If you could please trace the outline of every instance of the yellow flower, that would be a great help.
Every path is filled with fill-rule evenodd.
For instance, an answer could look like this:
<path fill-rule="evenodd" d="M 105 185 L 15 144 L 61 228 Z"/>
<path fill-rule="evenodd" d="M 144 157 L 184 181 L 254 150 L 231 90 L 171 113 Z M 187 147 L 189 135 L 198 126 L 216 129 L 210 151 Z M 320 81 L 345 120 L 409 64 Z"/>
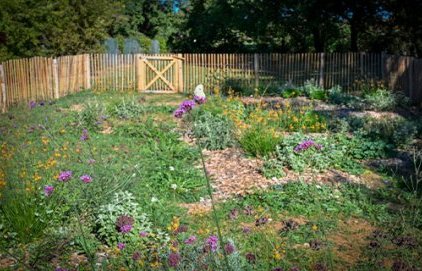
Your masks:
<path fill-rule="evenodd" d="M 38 174 L 37 172 L 36 172 L 33 177 L 34 181 L 37 182 L 41 180 L 43 178 L 39 175 Z"/>
<path fill-rule="evenodd" d="M 43 145 L 47 145 L 49 143 L 49 139 L 48 138 L 43 136 L 41 139 Z"/>
<path fill-rule="evenodd" d="M 314 224 L 313 226 L 312 224 L 312 229 L 313 231 L 317 231 L 318 230 L 318 226 Z"/>
<path fill-rule="evenodd" d="M 179 229 L 180 223 L 180 219 L 177 217 L 173 217 L 172 221 L 169 227 L 168 226 L 169 231 L 173 232 L 177 231 L 178 227 Z"/>

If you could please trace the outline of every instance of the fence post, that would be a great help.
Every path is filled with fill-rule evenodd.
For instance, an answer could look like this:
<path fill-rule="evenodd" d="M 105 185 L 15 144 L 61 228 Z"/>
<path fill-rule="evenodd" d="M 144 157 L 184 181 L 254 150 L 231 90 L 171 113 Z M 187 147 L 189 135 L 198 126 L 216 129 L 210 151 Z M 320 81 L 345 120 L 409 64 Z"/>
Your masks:
<path fill-rule="evenodd" d="M 139 92 L 143 90 L 144 90 L 145 82 L 144 84 L 145 77 L 144 64 L 142 59 L 141 58 L 141 54 L 136 54 L 136 73 L 137 89 Z"/>
<path fill-rule="evenodd" d="M 414 58 L 412 57 L 407 57 L 407 59 L 409 62 L 408 69 L 410 70 L 408 71 L 409 77 L 408 75 L 409 95 L 410 99 L 413 103 L 414 97 L 414 92 L 413 75 L 413 70 Z"/>
<path fill-rule="evenodd" d="M 54 58 L 53 61 L 53 82 L 54 94 L 54 98 L 57 99 L 59 98 L 59 86 L 58 69 L 58 63 L 56 58 Z"/>
<path fill-rule="evenodd" d="M 324 52 L 323 52 L 321 53 L 320 54 L 320 63 L 319 80 L 319 84 L 321 88 L 324 88 L 324 75 L 325 63 L 325 59 Z"/>
<path fill-rule="evenodd" d="M 259 86 L 259 54 L 255 53 L 254 56 L 254 68 L 255 84 L 255 88 L 258 88 Z"/>
<path fill-rule="evenodd" d="M 4 69 L 2 64 L 0 64 L 0 79 L 2 95 L 1 101 L 2 107 L 2 111 L 3 113 L 6 112 L 6 87 L 5 82 Z"/>
<path fill-rule="evenodd" d="M 84 63 L 85 71 L 84 69 L 85 77 L 85 89 L 91 89 L 91 75 L 90 58 L 90 54 L 85 54 L 84 57 Z"/>
<path fill-rule="evenodd" d="M 180 92 L 184 92 L 184 88 L 183 73 L 183 55 L 181 54 L 179 54 L 177 55 L 179 59 L 177 60 L 178 66 L 177 64 L 178 72 L 177 70 L 178 75 L 177 77 L 178 83 L 178 87 L 177 91 Z"/>
<path fill-rule="evenodd" d="M 385 76 L 386 78 L 385 66 L 386 54 L 385 51 L 381 52 L 381 58 L 380 63 L 381 61 L 380 65 L 381 71 L 381 80 L 385 82 L 386 80 Z"/>

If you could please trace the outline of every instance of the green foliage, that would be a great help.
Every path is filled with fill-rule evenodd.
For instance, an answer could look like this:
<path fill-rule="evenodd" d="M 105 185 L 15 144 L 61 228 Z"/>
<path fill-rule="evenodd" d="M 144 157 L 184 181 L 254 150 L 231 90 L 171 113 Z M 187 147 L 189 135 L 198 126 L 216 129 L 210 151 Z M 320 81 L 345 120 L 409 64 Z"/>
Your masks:
<path fill-rule="evenodd" d="M 306 135 L 299 134 L 293 134 L 284 138 L 282 143 L 277 147 L 276 154 L 277 159 L 284 165 L 295 171 L 302 172 L 307 169 L 319 171 L 323 171 L 330 168 L 338 168 L 355 174 L 362 173 L 362 169 L 357 160 L 381 157 L 385 155 L 386 144 L 381 141 L 366 142 L 365 139 L 359 136 L 349 137 L 344 134 L 333 134 L 329 136 L 318 136 L 314 138 L 316 143 L 322 145 L 321 149 L 313 147 L 302 151 L 295 151 L 294 148 L 306 139 Z"/>
<path fill-rule="evenodd" d="M 250 155 L 257 157 L 263 157 L 268 155 L 274 151 L 277 145 L 280 141 L 281 137 L 277 135 L 273 131 L 269 129 L 258 125 L 250 128 L 243 133 L 240 138 L 239 142 L 243 150 Z"/>
<path fill-rule="evenodd" d="M 102 104 L 97 101 L 93 102 L 90 102 L 86 103 L 83 109 L 78 114 L 78 121 L 80 126 L 86 128 L 90 129 L 95 131 L 100 129 L 102 124 L 106 117 L 105 112 L 106 112 L 105 108 Z"/>
<path fill-rule="evenodd" d="M 221 115 L 214 115 L 208 111 L 204 111 L 196 116 L 192 126 L 192 130 L 193 134 L 198 141 L 198 144 L 202 147 L 211 150 L 223 149 L 229 147 L 234 146 L 236 141 L 235 140 L 233 132 L 233 126 L 231 122 L 225 117 Z"/>
<path fill-rule="evenodd" d="M 132 98 L 128 101 L 123 100 L 115 105 L 109 110 L 110 114 L 119 118 L 124 119 L 133 119 L 138 118 L 146 111 L 144 107 L 139 102 Z"/>
<path fill-rule="evenodd" d="M 373 92 L 365 93 L 364 98 L 368 108 L 371 109 L 380 111 L 385 110 L 390 110 L 394 109 L 397 104 L 396 97 L 391 91 L 384 89 L 378 89 Z"/>
<path fill-rule="evenodd" d="M 319 87 L 318 83 L 314 80 L 307 80 L 304 84 L 303 88 L 306 95 L 310 97 L 311 99 L 320 100 L 325 100 L 327 97 L 327 93 L 323 88 Z"/>
<path fill-rule="evenodd" d="M 383 140 L 387 144 L 391 144 L 398 147 L 405 147 L 411 144 L 416 136 L 417 132 L 417 125 L 414 121 L 409 121 L 402 117 L 393 117 L 375 118 L 369 116 L 365 117 L 350 117 L 348 120 L 350 124 L 351 128 L 350 129 L 354 131 L 361 129 L 362 136 L 375 140 Z"/>
<path fill-rule="evenodd" d="M 100 206 L 96 215 L 96 222 L 98 225 L 98 235 L 110 245 L 115 245 L 119 242 L 123 242 L 125 240 L 132 243 L 139 241 L 141 238 L 138 234 L 143 231 L 152 234 L 153 232 L 152 224 L 149 220 L 146 214 L 142 212 L 140 205 L 136 202 L 133 194 L 127 191 L 115 193 L 114 197 L 108 204 Z M 128 216 L 132 217 L 134 221 L 132 230 L 124 235 L 116 229 L 116 221 L 121 216 Z M 166 242 L 170 239 L 163 232 L 159 231 L 156 237 L 160 242 Z"/>
<path fill-rule="evenodd" d="M 261 170 L 263 175 L 267 178 L 269 179 L 274 177 L 276 178 L 280 178 L 285 176 L 286 175 L 283 169 L 283 163 L 277 159 L 267 158 L 264 161 L 264 162 L 263 166 Z"/>
<path fill-rule="evenodd" d="M 284 98 L 292 98 L 300 96 L 304 93 L 303 92 L 301 89 L 297 88 L 286 88 L 282 90 L 281 96 Z"/>

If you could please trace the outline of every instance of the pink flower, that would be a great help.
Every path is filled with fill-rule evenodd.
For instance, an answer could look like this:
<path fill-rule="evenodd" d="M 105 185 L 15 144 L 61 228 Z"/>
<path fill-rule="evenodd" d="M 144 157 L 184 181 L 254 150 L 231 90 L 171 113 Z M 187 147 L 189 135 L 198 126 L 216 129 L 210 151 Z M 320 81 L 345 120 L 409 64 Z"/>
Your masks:
<path fill-rule="evenodd" d="M 148 232 L 144 231 L 141 231 L 139 234 L 140 237 L 144 237 L 148 236 Z"/>
<path fill-rule="evenodd" d="M 193 235 L 191 236 L 183 242 L 186 244 L 191 245 L 195 242 L 196 242 L 197 239 L 195 235 L 194 237 Z"/>
<path fill-rule="evenodd" d="M 120 250 L 122 250 L 127 246 L 123 243 L 119 242 L 117 245 L 117 248 Z"/>
<path fill-rule="evenodd" d="M 59 181 L 66 182 L 70 180 L 72 176 L 72 171 L 64 171 L 60 172 L 58 179 Z"/>
<path fill-rule="evenodd" d="M 81 180 L 85 183 L 91 183 L 92 181 L 92 177 L 88 175 L 84 175 L 80 177 L 80 181 Z"/>
<path fill-rule="evenodd" d="M 54 187 L 50 185 L 46 185 L 44 188 L 44 193 L 46 197 L 47 195 L 47 197 L 51 195 L 53 193 L 54 189 Z"/>

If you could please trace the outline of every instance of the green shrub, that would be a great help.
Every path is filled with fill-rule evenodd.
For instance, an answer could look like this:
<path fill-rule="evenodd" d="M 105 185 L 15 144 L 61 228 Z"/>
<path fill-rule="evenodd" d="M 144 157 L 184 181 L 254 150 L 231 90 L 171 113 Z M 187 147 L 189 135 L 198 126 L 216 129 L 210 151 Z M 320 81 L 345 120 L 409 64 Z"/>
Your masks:
<path fill-rule="evenodd" d="M 364 94 L 364 99 L 368 109 L 377 110 L 379 111 L 384 110 L 389 110 L 394 109 L 394 108 L 397 104 L 396 97 L 394 93 L 385 89 L 377 89 L 376 91 Z"/>
<path fill-rule="evenodd" d="M 79 125 L 85 128 L 87 128 L 91 130 L 99 130 L 104 120 L 106 119 L 105 108 L 103 104 L 96 101 L 94 102 L 89 102 L 87 103 L 82 111 L 78 113 L 78 119 Z"/>
<path fill-rule="evenodd" d="M 283 169 L 283 165 L 279 160 L 270 158 L 272 159 L 265 159 L 263 166 L 261 170 L 263 175 L 267 178 L 269 179 L 274 177 L 276 178 L 280 178 L 285 176 L 285 173 Z"/>
<path fill-rule="evenodd" d="M 109 109 L 110 115 L 115 116 L 122 119 L 130 119 L 137 118 L 142 114 L 146 114 L 144 106 L 134 99 L 131 99 L 127 101 L 126 102 L 123 98 L 120 102 L 114 105 Z"/>
<path fill-rule="evenodd" d="M 315 147 L 311 147 L 305 150 L 299 151 L 295 151 L 295 147 L 302 143 L 303 141 L 308 139 L 304 134 L 297 133 L 285 137 L 280 145 L 276 149 L 276 158 L 284 165 L 298 172 L 302 172 L 307 169 L 319 171 L 323 171 L 329 168 L 334 168 L 341 169 L 354 174 L 361 173 L 362 168 L 358 162 L 360 160 L 381 157 L 385 155 L 386 144 L 381 141 L 366 141 L 362 136 L 354 136 L 350 137 L 345 134 L 341 133 L 319 136 L 313 139 L 316 145 L 320 145 L 320 148 Z"/>
<path fill-rule="evenodd" d="M 274 151 L 278 143 L 280 142 L 281 138 L 272 131 L 270 129 L 258 126 L 255 126 L 245 131 L 242 135 L 239 141 L 242 148 L 249 154 L 256 157 L 262 157 L 266 156 Z"/>
<path fill-rule="evenodd" d="M 119 242 L 138 242 L 142 239 L 138 234 L 143 231 L 150 234 L 153 233 L 153 229 L 152 224 L 146 214 L 142 212 L 141 208 L 135 200 L 134 196 L 129 192 L 125 191 L 126 192 L 119 192 L 115 193 L 114 197 L 109 204 L 103 205 L 99 207 L 96 220 L 98 227 L 98 235 L 110 245 L 115 245 Z M 133 227 L 129 232 L 122 234 L 116 227 L 116 221 L 121 216 L 130 216 L 133 220 Z M 167 235 L 158 230 L 155 237 L 159 242 L 166 242 L 169 240 Z"/>
<path fill-rule="evenodd" d="M 303 95 L 303 91 L 301 89 L 297 88 L 287 88 L 283 90 L 282 91 L 281 96 L 284 98 L 292 98 L 297 97 Z"/>
<path fill-rule="evenodd" d="M 229 147 L 234 146 L 235 142 L 232 123 L 224 116 L 220 115 L 215 115 L 207 111 L 204 111 L 199 114 L 195 116 L 192 129 L 193 134 L 198 141 L 201 147 L 211 150 L 223 149 Z"/>
<path fill-rule="evenodd" d="M 360 97 L 344 93 L 341 87 L 337 85 L 328 90 L 328 98 L 329 102 L 340 105 L 343 105 L 352 108 L 358 109 L 363 109 L 364 107 L 364 101 Z"/>
<path fill-rule="evenodd" d="M 304 84 L 303 89 L 305 90 L 304 91 L 309 98 L 319 100 L 325 100 L 327 97 L 327 93 L 323 88 L 319 87 L 319 86 L 315 80 L 307 80 Z"/>

